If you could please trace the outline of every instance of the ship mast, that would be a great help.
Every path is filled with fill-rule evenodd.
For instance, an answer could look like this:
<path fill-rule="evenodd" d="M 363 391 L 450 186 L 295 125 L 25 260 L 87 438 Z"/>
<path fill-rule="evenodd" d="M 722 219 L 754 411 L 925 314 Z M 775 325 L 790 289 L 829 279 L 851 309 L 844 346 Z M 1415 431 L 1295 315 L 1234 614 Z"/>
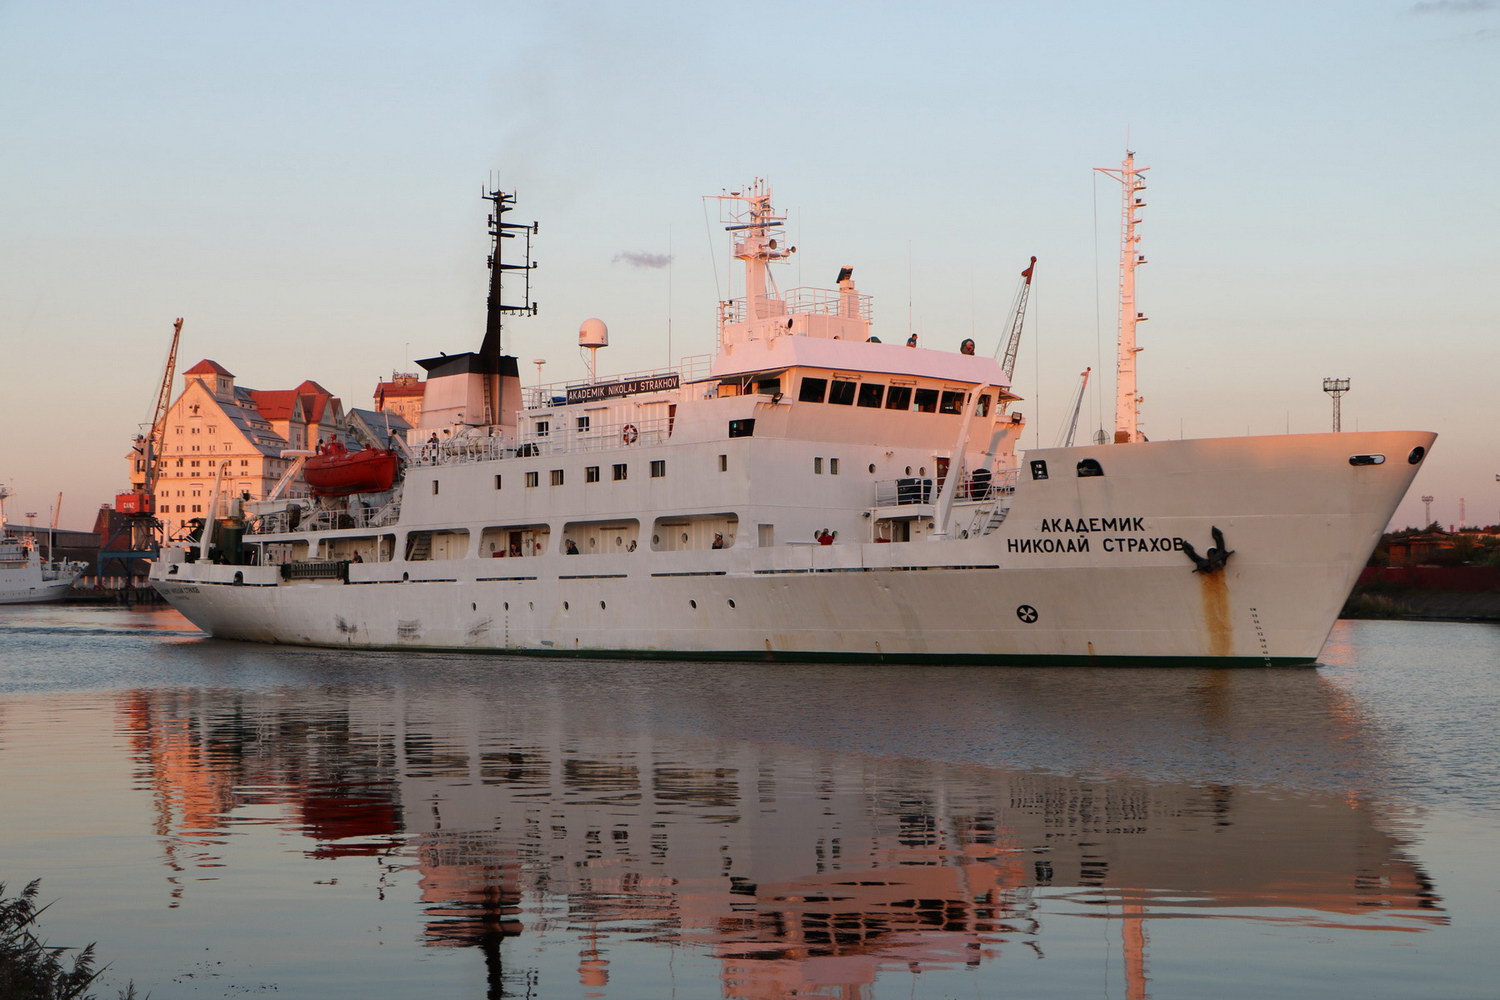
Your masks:
<path fill-rule="evenodd" d="M 1143 440 L 1139 430 L 1139 406 L 1141 399 L 1137 392 L 1136 354 L 1143 349 L 1136 346 L 1136 324 L 1148 318 L 1137 310 L 1135 292 L 1135 268 L 1147 262 L 1137 247 L 1140 238 L 1134 230 L 1140 220 L 1135 214 L 1147 204 L 1139 194 L 1147 187 L 1141 175 L 1151 168 L 1134 166 L 1134 152 L 1128 150 L 1120 168 L 1094 168 L 1099 172 L 1116 179 L 1122 186 L 1121 260 L 1120 271 L 1115 444 Z"/>
<path fill-rule="evenodd" d="M 763 180 L 758 179 L 745 190 L 717 196 L 719 201 L 743 201 L 748 207 L 747 211 L 734 214 L 735 223 L 724 227 L 733 235 L 733 256 L 745 263 L 746 320 L 752 321 L 783 314 L 785 308 L 779 304 L 774 305 L 775 286 L 766 266 L 768 262 L 787 259 L 797 248 L 784 245 L 785 216 L 776 215 L 771 205 L 772 193 Z"/>
<path fill-rule="evenodd" d="M 537 304 L 530 299 L 530 271 L 537 266 L 532 257 L 532 240 L 539 230 L 538 223 L 512 223 L 504 221 L 504 215 L 515 208 L 516 194 L 494 189 L 481 196 L 494 205 L 488 221 L 493 244 L 489 260 L 490 276 L 485 334 L 480 352 L 485 364 L 485 424 L 500 423 L 498 382 L 501 369 L 503 317 L 507 315 L 537 315 Z M 508 271 L 522 271 L 521 304 L 506 304 L 503 295 L 504 274 Z M 506 263 L 503 258 L 504 240 L 514 239 L 524 233 L 524 248 L 520 263 Z"/>

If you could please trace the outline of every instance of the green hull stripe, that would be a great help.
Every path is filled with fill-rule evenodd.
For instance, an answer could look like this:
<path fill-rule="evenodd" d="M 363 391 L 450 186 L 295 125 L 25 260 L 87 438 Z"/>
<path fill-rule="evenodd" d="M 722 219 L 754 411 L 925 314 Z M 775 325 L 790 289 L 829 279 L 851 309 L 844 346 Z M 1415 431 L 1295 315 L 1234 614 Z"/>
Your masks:
<path fill-rule="evenodd" d="M 1304 667 L 1317 665 L 1316 657 L 1053 655 L 1038 656 L 1013 654 L 959 653 L 925 653 L 883 654 L 842 651 L 836 652 L 763 650 L 706 651 L 702 650 L 565 649 L 499 647 L 343 644 L 337 643 L 285 643 L 335 649 L 413 653 L 458 653 L 582 659 L 614 659 L 732 662 L 987 666 L 1168 667 L 1209 668 Z"/>

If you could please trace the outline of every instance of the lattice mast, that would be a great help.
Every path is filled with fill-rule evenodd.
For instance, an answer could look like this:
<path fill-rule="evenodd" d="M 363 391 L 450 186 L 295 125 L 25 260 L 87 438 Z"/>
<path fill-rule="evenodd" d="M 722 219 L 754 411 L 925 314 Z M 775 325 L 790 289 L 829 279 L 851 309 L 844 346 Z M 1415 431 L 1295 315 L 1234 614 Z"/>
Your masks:
<path fill-rule="evenodd" d="M 532 257 L 533 238 L 539 231 L 539 225 L 534 220 L 531 224 L 506 222 L 504 216 L 515 208 L 516 194 L 494 189 L 482 196 L 494 206 L 488 218 L 492 247 L 488 262 L 490 275 L 485 334 L 480 353 L 489 373 L 485 380 L 485 424 L 500 423 L 498 404 L 504 317 L 511 315 L 536 316 L 537 304 L 530 298 L 530 271 L 537 266 Z M 510 271 L 521 271 L 521 304 L 506 304 L 504 297 L 504 275 Z M 520 263 L 505 263 L 503 241 L 524 237 L 524 248 Z"/>
<path fill-rule="evenodd" d="M 1116 179 L 1122 186 L 1121 242 L 1115 443 L 1124 443 L 1143 440 L 1139 430 L 1139 408 L 1141 400 L 1137 390 L 1136 354 L 1143 349 L 1136 345 L 1136 325 L 1148 318 L 1137 310 L 1135 288 L 1135 268 L 1147 261 L 1138 248 L 1140 238 L 1134 228 L 1141 222 L 1136 213 L 1147 205 L 1141 194 L 1147 187 L 1141 175 L 1151 168 L 1134 166 L 1134 152 L 1128 150 L 1120 168 L 1094 168 L 1099 172 Z"/>

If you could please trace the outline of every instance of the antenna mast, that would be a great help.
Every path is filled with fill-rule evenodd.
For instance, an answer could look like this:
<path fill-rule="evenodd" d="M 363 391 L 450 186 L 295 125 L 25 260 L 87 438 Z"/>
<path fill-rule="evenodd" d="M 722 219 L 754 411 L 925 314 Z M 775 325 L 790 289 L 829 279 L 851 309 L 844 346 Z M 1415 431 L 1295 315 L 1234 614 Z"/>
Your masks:
<path fill-rule="evenodd" d="M 490 424 L 499 422 L 497 384 L 501 366 L 503 317 L 507 315 L 537 315 L 537 305 L 530 297 L 530 271 L 537 266 L 532 257 L 532 239 L 539 231 L 538 223 L 511 223 L 504 221 L 504 214 L 515 209 L 516 194 L 494 189 L 481 196 L 494 206 L 488 218 L 489 232 L 493 242 L 488 262 L 490 277 L 485 334 L 480 353 L 491 373 L 485 380 L 485 423 Z M 521 305 L 506 304 L 503 295 L 504 276 L 507 271 L 522 271 Z M 519 263 L 504 263 L 503 240 L 514 239 L 524 234 L 523 260 Z"/>
<path fill-rule="evenodd" d="M 1147 261 L 1137 248 L 1140 237 L 1135 234 L 1135 227 L 1140 222 L 1135 213 L 1147 205 L 1140 193 L 1147 187 L 1141 175 L 1151 168 L 1134 166 L 1134 152 L 1128 150 L 1120 168 L 1094 168 L 1122 183 L 1122 211 L 1116 415 L 1115 444 L 1142 440 L 1138 427 L 1141 397 L 1137 394 L 1136 355 L 1142 348 L 1136 347 L 1136 324 L 1148 318 L 1137 310 L 1135 294 L 1135 268 Z"/>

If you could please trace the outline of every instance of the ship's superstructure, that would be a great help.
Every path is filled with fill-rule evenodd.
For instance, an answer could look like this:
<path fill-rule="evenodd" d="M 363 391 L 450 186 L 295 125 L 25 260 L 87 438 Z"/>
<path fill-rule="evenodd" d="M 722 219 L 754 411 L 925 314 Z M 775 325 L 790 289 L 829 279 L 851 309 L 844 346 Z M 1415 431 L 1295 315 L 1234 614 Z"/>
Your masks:
<path fill-rule="evenodd" d="M 1309 662 L 1435 436 L 1414 431 L 1148 442 L 1131 426 L 1119 443 L 1015 453 L 1024 422 L 1002 365 L 956 340 L 951 351 L 873 337 L 870 301 L 844 266 L 831 289 L 778 289 L 770 266 L 794 254 L 764 184 L 724 195 L 734 256 L 744 266 L 744 297 L 720 303 L 717 352 L 664 370 L 616 375 L 523 390 L 515 357 L 500 354 L 497 308 L 534 314 L 536 305 L 504 306 L 496 277 L 491 293 L 492 322 L 480 352 L 428 358 L 423 417 L 393 489 L 316 500 L 227 501 L 192 548 L 168 550 L 151 577 L 164 596 L 199 626 L 220 637 L 300 644 L 488 650 L 551 654 L 969 662 L 1137 662 L 1143 659 Z M 537 228 L 499 225 L 514 196 L 496 194 L 494 273 L 502 274 L 502 239 L 523 229 L 528 241 Z M 594 350 L 608 342 L 602 322 L 586 322 L 579 343 Z"/>

